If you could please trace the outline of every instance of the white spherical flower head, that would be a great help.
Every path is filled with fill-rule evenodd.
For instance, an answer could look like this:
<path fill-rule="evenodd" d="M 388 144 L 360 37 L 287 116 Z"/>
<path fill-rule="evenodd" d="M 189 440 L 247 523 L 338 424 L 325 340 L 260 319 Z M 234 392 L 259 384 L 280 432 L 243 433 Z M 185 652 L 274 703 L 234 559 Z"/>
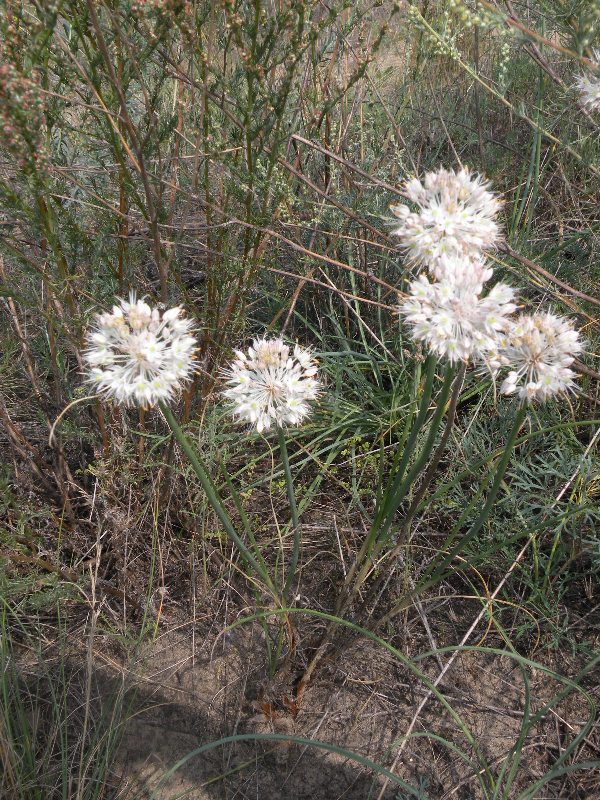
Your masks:
<path fill-rule="evenodd" d="M 450 282 L 473 291 L 478 294 L 482 292 L 484 284 L 493 276 L 493 269 L 489 267 L 484 256 L 474 254 L 471 258 L 441 255 L 436 264 L 430 271 L 438 280 Z"/>
<path fill-rule="evenodd" d="M 520 399 L 526 402 L 545 401 L 560 393 L 576 390 L 576 385 L 574 379 L 576 374 L 570 367 L 576 355 L 584 349 L 577 332 L 569 321 L 551 313 L 547 312 L 519 316 L 510 326 L 506 334 L 506 341 L 502 351 L 505 360 L 512 368 L 502 385 L 500 391 L 505 394 L 517 393 Z"/>
<path fill-rule="evenodd" d="M 458 285 L 451 281 L 430 282 L 422 273 L 410 286 L 409 296 L 400 304 L 398 311 L 412 330 L 413 339 L 424 342 L 430 351 L 453 362 L 470 360 L 484 363 L 494 372 L 498 367 L 500 341 L 509 324 L 508 318 L 515 310 L 514 291 L 510 286 L 500 283 L 493 287 L 486 297 L 482 297 L 474 289 Z"/>
<path fill-rule="evenodd" d="M 299 346 L 294 346 L 293 351 L 280 339 L 256 339 L 247 352 L 236 351 L 237 358 L 226 371 L 227 385 L 224 395 L 231 403 L 233 414 L 243 421 L 255 426 L 258 432 L 269 429 L 273 425 L 281 427 L 287 424 L 298 424 L 311 413 L 310 403 L 319 395 L 320 384 L 317 378 L 317 364 L 311 352 Z"/>
<path fill-rule="evenodd" d="M 580 98 L 580 104 L 589 111 L 600 111 L 600 49 L 593 49 L 593 56 L 595 63 L 593 70 L 576 78 L 576 87 L 579 92 Z"/>
<path fill-rule="evenodd" d="M 404 189 L 410 200 L 419 207 L 417 211 L 411 211 L 407 205 L 392 206 L 391 211 L 401 220 L 393 232 L 400 237 L 402 246 L 413 264 L 427 267 L 431 274 L 440 280 L 458 280 L 466 286 L 479 286 L 492 275 L 482 260 L 482 253 L 495 246 L 500 237 L 500 230 L 496 218 L 502 203 L 489 189 L 489 183 L 479 176 L 472 174 L 466 167 L 457 171 L 441 169 L 426 174 L 423 183 L 415 178 L 406 183 Z"/>
<path fill-rule="evenodd" d="M 112 312 L 97 315 L 93 327 L 87 336 L 88 348 L 83 356 L 90 368 L 87 379 L 101 395 L 121 405 L 147 407 L 154 406 L 157 402 L 171 400 L 193 374 L 196 340 L 192 334 L 193 323 L 184 317 L 181 308 L 176 307 L 162 313 L 131 294 L 129 302 L 123 301 L 113 307 Z"/>

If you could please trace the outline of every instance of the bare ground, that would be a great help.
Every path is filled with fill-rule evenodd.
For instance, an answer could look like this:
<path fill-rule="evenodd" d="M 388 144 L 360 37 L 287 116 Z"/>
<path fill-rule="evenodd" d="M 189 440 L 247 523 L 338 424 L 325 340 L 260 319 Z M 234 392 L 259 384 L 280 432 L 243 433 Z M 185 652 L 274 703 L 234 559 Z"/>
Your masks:
<path fill-rule="evenodd" d="M 193 643 L 188 624 L 166 630 L 148 650 L 139 696 L 142 712 L 130 721 L 118 758 L 119 772 L 126 786 L 144 789 L 147 799 L 163 774 L 181 758 L 203 744 L 233 734 L 274 732 L 316 739 L 340 746 L 389 767 L 410 784 L 421 787 L 429 800 L 476 800 L 482 796 L 476 779 L 477 763 L 471 746 L 450 713 L 458 714 L 494 772 L 498 771 L 518 738 L 524 715 L 524 684 L 521 672 L 509 658 L 483 653 L 462 653 L 440 685 L 454 712 L 445 709 L 432 697 L 420 713 L 400 758 L 395 756 L 427 690 L 392 656 L 371 642 L 355 645 L 338 665 L 325 667 L 308 689 L 296 717 L 264 700 L 270 689 L 264 678 L 261 632 L 240 628 L 215 640 L 204 639 L 197 630 Z M 399 789 L 345 757 L 290 743 L 230 743 L 190 759 L 155 792 L 155 800 L 237 798 L 330 800 L 405 797 Z M 513 791 L 526 789 L 550 769 L 567 741 L 582 727 L 589 713 L 585 703 L 576 696 L 560 704 L 527 738 Z M 600 798 L 600 776 L 587 771 L 552 783 L 537 798 Z M 530 675 L 534 712 L 560 687 L 541 673 Z M 598 752 L 598 731 L 582 744 L 580 759 Z M 433 679 L 440 669 L 432 658 L 424 668 Z"/>

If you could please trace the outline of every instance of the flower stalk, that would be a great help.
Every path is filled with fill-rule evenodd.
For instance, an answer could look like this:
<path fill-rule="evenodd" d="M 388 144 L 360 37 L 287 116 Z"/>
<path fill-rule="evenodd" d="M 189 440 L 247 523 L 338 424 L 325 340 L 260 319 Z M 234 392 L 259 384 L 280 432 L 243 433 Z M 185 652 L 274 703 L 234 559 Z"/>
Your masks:
<path fill-rule="evenodd" d="M 273 595 L 277 596 L 276 588 L 267 570 L 252 553 L 237 533 L 218 492 L 199 456 L 180 427 L 167 403 L 160 401 L 159 407 L 178 443 L 186 455 L 200 482 L 210 504 L 217 515 L 226 533 L 247 564 L 264 582 Z"/>
<path fill-rule="evenodd" d="M 282 427 L 278 425 L 277 430 L 280 453 L 282 463 L 285 477 L 288 500 L 290 508 L 291 523 L 293 532 L 293 544 L 292 555 L 287 574 L 283 590 L 283 603 L 287 603 L 288 597 L 294 581 L 298 564 L 301 544 L 301 529 L 292 475 L 290 467 L 285 433 Z"/>
<path fill-rule="evenodd" d="M 409 507 L 403 517 L 396 544 L 385 556 L 387 562 L 391 562 L 398 556 L 407 543 L 409 536 L 410 524 L 416 513 L 434 477 L 450 436 L 455 420 L 458 401 L 463 384 L 466 368 L 464 363 L 459 370 L 455 380 L 446 418 L 446 423 L 439 443 L 429 462 L 428 466 L 422 478 L 417 491 L 412 499 Z M 383 574 L 370 588 L 364 605 L 368 605 L 371 599 L 376 596 L 378 590 L 384 578 Z"/>
<path fill-rule="evenodd" d="M 374 545 L 384 519 L 389 512 L 390 501 L 401 482 L 416 444 L 417 438 L 424 424 L 429 410 L 437 361 L 434 357 L 428 357 L 425 378 L 418 414 L 404 447 L 402 453 L 399 464 L 394 464 L 395 472 L 392 487 L 384 493 L 367 536 L 347 574 L 344 585 L 336 606 L 336 615 L 345 605 L 345 596 L 352 585 L 357 570 L 369 555 Z M 399 448 L 397 454 L 401 453 Z"/>
<path fill-rule="evenodd" d="M 414 598 L 437 584 L 443 576 L 446 569 L 452 562 L 477 535 L 489 517 L 495 503 L 501 484 L 503 480 L 520 430 L 527 414 L 527 406 L 521 406 L 517 411 L 508 439 L 497 466 L 492 484 L 483 507 L 470 528 L 455 546 L 439 561 L 435 561 L 427 568 L 422 579 L 414 589 L 381 618 L 375 622 L 373 630 L 379 629 L 394 617 L 408 607 Z M 445 551 L 456 538 L 458 532 L 456 528 L 450 535 L 440 550 Z"/>
<path fill-rule="evenodd" d="M 373 561 L 385 545 L 395 515 L 418 475 L 429 458 L 438 429 L 446 409 L 448 397 L 452 384 L 454 370 L 448 365 L 440 394 L 437 399 L 435 410 L 424 447 L 406 476 L 405 471 L 415 451 L 418 436 L 422 428 L 429 409 L 429 403 L 431 396 L 431 386 L 426 386 L 419 413 L 413 430 L 405 447 L 401 461 L 391 486 L 384 495 L 381 512 L 377 514 L 364 543 L 345 581 L 345 589 L 342 593 L 336 613 L 341 613 L 357 593 L 371 570 Z M 360 572 L 355 579 L 355 573 L 360 566 Z M 434 370 L 436 360 L 432 360 Z"/>
<path fill-rule="evenodd" d="M 450 364 L 447 368 L 443 385 L 436 402 L 436 407 L 425 444 L 415 463 L 404 478 L 406 470 L 416 447 L 418 436 L 422 429 L 429 410 L 437 360 L 429 357 L 424 387 L 418 414 L 405 446 L 391 486 L 383 497 L 380 509 L 359 552 L 350 569 L 337 599 L 335 609 L 335 616 L 341 616 L 351 604 L 370 574 L 374 560 L 386 545 L 388 533 L 397 510 L 429 460 L 442 418 L 447 410 L 448 420 L 440 445 L 436 449 L 423 480 L 428 485 L 432 478 L 453 424 L 458 398 L 463 381 L 466 367 L 462 365 L 455 379 L 455 371 Z M 336 625 L 330 623 L 323 634 L 300 682 L 301 687 L 305 687 L 330 643 Z M 454 385 L 452 398 L 448 407 L 449 392 Z"/>

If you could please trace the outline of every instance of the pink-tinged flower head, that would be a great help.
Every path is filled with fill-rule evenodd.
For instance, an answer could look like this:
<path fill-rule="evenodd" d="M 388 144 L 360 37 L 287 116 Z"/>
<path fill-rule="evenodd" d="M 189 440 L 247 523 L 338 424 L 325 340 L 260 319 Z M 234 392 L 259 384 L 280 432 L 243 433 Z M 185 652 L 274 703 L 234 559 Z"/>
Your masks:
<path fill-rule="evenodd" d="M 311 413 L 311 403 L 319 394 L 320 384 L 317 378 L 317 364 L 311 352 L 297 345 L 292 350 L 280 339 L 256 339 L 247 352 L 236 351 L 236 359 L 226 371 L 227 385 L 224 395 L 230 402 L 234 416 L 256 427 L 258 433 L 268 429 L 273 425 L 281 427 L 287 424 L 298 424 Z"/>
<path fill-rule="evenodd" d="M 87 335 L 88 348 L 83 356 L 89 367 L 87 379 L 102 396 L 125 406 L 137 405 L 141 407 L 154 406 L 158 401 L 170 401 L 191 377 L 195 369 L 194 356 L 196 341 L 192 335 L 193 323 L 184 317 L 181 308 L 176 307 L 162 313 L 142 300 L 137 300 L 132 292 L 129 302 L 123 301 L 113 307 L 112 312 L 97 315 L 93 327 Z"/>
<path fill-rule="evenodd" d="M 509 286 L 501 283 L 494 286 L 486 296 L 482 297 L 473 289 L 458 285 L 451 281 L 430 282 L 422 273 L 410 286 L 409 296 L 400 304 L 398 311 L 410 327 L 413 338 L 424 343 L 430 351 L 447 359 L 452 363 L 469 360 L 486 363 L 492 369 L 497 369 L 498 352 L 502 335 L 509 325 L 508 316 L 515 311 L 514 290 Z"/>
<path fill-rule="evenodd" d="M 496 219 L 502 203 L 489 189 L 489 183 L 465 168 L 457 171 L 441 169 L 426 174 L 423 183 L 415 178 L 406 183 L 404 189 L 409 198 L 419 209 L 413 212 L 407 205 L 394 206 L 391 210 L 400 220 L 393 232 L 400 237 L 402 247 L 413 264 L 426 267 L 430 273 L 440 281 L 453 279 L 467 286 L 480 287 L 492 274 L 485 264 L 482 253 L 494 247 L 500 238 L 500 229 Z"/>
<path fill-rule="evenodd" d="M 578 331 L 574 329 L 569 321 L 549 312 L 519 316 L 510 326 L 506 334 L 506 341 L 502 351 L 505 360 L 512 368 L 499 390 L 504 394 L 517 393 L 521 400 L 528 402 L 548 400 L 555 395 L 576 389 L 575 379 L 576 374 L 570 367 L 576 355 L 583 350 Z"/>

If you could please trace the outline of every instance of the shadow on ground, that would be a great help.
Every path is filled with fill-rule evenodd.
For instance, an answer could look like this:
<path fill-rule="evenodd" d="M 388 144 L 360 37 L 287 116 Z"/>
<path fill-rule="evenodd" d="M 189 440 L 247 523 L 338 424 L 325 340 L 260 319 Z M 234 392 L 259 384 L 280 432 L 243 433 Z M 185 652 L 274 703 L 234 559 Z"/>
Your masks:
<path fill-rule="evenodd" d="M 319 702 L 319 714 L 303 709 L 295 721 L 283 712 L 269 718 L 261 711 L 260 704 L 246 699 L 257 694 L 253 676 L 261 673 L 256 667 L 257 647 L 242 637 L 230 636 L 217 656 L 191 658 L 189 637 L 178 640 L 170 636 L 163 647 L 156 648 L 144 669 L 145 678 L 136 692 L 135 706 L 140 710 L 128 723 L 116 763 L 124 785 L 141 789 L 141 797 L 148 798 L 166 771 L 189 752 L 202 745 L 228 735 L 270 732 L 308 737 L 334 743 L 374 760 L 388 747 L 396 732 L 376 725 L 370 714 L 350 727 L 344 722 L 339 725 Z M 278 800 L 365 800 L 378 797 L 383 781 L 361 765 L 338 755 L 291 743 L 262 741 L 228 744 L 192 758 L 161 786 L 155 795 L 158 800 L 186 797 L 192 800 L 221 800 L 226 798 Z M 398 796 L 399 786 L 387 786 L 382 797 L 389 800 Z M 355 702 L 351 712 L 356 716 Z"/>

